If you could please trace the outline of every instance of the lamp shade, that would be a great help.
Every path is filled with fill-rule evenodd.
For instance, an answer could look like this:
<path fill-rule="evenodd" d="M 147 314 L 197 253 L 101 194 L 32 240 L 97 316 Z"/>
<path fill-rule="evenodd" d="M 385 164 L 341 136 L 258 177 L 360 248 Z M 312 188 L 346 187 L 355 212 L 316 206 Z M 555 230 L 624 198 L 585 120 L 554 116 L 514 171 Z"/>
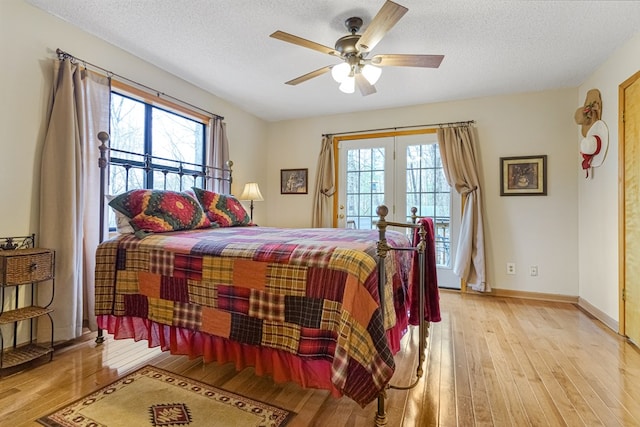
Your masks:
<path fill-rule="evenodd" d="M 351 71 L 351 66 L 345 62 L 339 64 L 332 67 L 331 72 L 333 78 L 336 82 L 341 83 L 348 77 Z"/>
<path fill-rule="evenodd" d="M 264 199 L 260 191 L 258 184 L 255 182 L 250 182 L 245 184 L 243 191 L 239 197 L 239 201 L 240 200 L 263 201 Z"/>
<path fill-rule="evenodd" d="M 353 76 L 349 76 L 343 80 L 339 87 L 339 90 L 345 93 L 349 94 L 354 93 L 355 89 L 355 79 Z"/>
<path fill-rule="evenodd" d="M 381 68 L 368 64 L 366 64 L 362 69 L 361 73 L 367 80 L 371 85 L 373 85 L 377 82 L 380 77 L 382 70 Z"/>

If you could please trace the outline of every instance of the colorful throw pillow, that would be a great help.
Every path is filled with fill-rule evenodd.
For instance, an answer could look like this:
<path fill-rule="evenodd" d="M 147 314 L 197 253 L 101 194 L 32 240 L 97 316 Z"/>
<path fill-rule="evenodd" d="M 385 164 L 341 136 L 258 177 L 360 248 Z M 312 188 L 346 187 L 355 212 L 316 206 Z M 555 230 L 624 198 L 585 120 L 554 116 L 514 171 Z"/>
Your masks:
<path fill-rule="evenodd" d="M 221 194 L 195 187 L 192 188 L 198 200 L 202 206 L 208 218 L 212 222 L 217 223 L 220 227 L 243 226 L 251 225 L 251 218 L 240 202 L 234 196 Z"/>
<path fill-rule="evenodd" d="M 109 202 L 110 206 L 130 219 L 130 223 L 136 231 L 151 232 L 163 232 L 212 227 L 211 223 L 205 214 L 197 200 L 187 194 L 179 192 L 164 190 L 136 189 L 119 195 Z"/>

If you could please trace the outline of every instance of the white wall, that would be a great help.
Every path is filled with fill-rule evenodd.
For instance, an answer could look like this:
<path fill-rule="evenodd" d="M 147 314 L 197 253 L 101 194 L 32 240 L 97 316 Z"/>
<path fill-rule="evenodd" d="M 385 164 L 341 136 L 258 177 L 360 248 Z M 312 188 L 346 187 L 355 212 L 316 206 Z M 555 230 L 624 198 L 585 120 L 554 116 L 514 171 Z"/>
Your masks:
<path fill-rule="evenodd" d="M 0 0 L 0 48 L 6 61 L 0 82 L 0 236 L 29 234 L 38 230 L 39 204 L 40 156 L 46 130 L 46 120 L 51 88 L 52 60 L 56 58 L 55 49 L 59 48 L 89 62 L 225 117 L 230 143 L 230 157 L 236 163 L 233 192 L 238 195 L 244 183 L 251 180 L 266 181 L 266 137 L 266 122 L 240 110 L 230 103 L 206 92 L 131 55 L 19 0 Z M 261 221 L 261 213 L 256 211 L 256 220 Z"/>
<path fill-rule="evenodd" d="M 618 177 L 619 173 L 618 156 L 618 121 L 619 101 L 618 90 L 620 84 L 640 70 L 640 34 L 614 52 L 604 64 L 579 87 L 578 96 L 575 102 L 576 107 L 583 105 L 587 91 L 593 88 L 600 89 L 603 106 L 602 120 L 607 124 L 609 131 L 609 148 L 604 164 L 595 170 L 594 179 L 585 180 L 583 172 L 579 171 L 578 185 L 580 218 L 578 239 L 579 253 L 579 274 L 580 292 L 579 296 L 614 320 L 619 322 L 618 278 Z M 577 151 L 581 137 L 576 127 L 574 140 Z"/>
<path fill-rule="evenodd" d="M 576 166 L 579 154 L 575 151 L 575 126 L 573 119 L 577 90 L 571 89 L 554 91 L 477 99 L 455 102 L 423 105 L 404 108 L 286 121 L 269 124 L 269 145 L 267 183 L 269 199 L 267 204 L 269 225 L 291 227 L 309 227 L 311 222 L 312 195 L 315 182 L 316 164 L 322 133 L 329 133 L 467 120 L 475 120 L 480 141 L 479 150 L 484 191 L 488 278 L 492 286 L 503 289 L 573 296 L 578 296 L 578 225 Z M 499 158 L 506 156 L 548 154 L 548 196 L 500 197 L 499 192 Z M 309 168 L 310 182 L 308 195 L 280 195 L 279 190 L 279 171 L 286 168 Z M 506 262 L 516 262 L 517 275 L 506 275 Z M 529 276 L 529 265 L 538 265 L 538 277 Z"/>

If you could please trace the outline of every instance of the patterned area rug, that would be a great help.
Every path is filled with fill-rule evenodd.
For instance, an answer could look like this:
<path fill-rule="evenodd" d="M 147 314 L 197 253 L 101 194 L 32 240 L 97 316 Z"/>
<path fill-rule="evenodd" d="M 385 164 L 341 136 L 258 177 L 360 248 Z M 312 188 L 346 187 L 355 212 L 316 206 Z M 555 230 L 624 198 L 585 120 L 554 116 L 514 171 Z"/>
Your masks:
<path fill-rule="evenodd" d="M 89 395 L 48 415 L 37 420 L 41 424 L 50 427 L 190 427 L 209 427 L 213 426 L 236 427 L 281 427 L 287 423 L 292 413 L 283 409 L 257 401 L 151 366 L 146 366 Z"/>

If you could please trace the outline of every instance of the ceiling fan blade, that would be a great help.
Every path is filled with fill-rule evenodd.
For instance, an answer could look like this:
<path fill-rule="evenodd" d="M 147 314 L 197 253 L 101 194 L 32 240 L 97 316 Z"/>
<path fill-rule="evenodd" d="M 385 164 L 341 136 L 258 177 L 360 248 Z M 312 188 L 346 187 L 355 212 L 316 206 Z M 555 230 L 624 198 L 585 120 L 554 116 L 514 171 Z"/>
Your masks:
<path fill-rule="evenodd" d="M 404 15 L 408 10 L 407 8 L 391 1 L 387 0 L 370 23 L 358 41 L 357 46 L 360 51 L 366 52 L 371 51 L 384 36 Z"/>
<path fill-rule="evenodd" d="M 444 58 L 444 55 L 421 55 L 399 54 L 383 54 L 377 55 L 371 58 L 371 64 L 378 66 L 398 66 L 415 67 L 438 68 Z"/>
<path fill-rule="evenodd" d="M 339 52 L 336 52 L 335 49 L 329 47 L 294 35 L 281 31 L 276 31 L 270 35 L 270 37 L 283 41 L 314 50 L 334 56 L 340 57 Z"/>
<path fill-rule="evenodd" d="M 328 72 L 331 70 L 332 66 L 328 66 L 321 68 L 301 76 L 286 82 L 285 84 L 290 85 L 296 85 L 300 83 L 302 83 L 315 77 L 319 76 Z"/>
<path fill-rule="evenodd" d="M 374 86 L 370 84 L 367 80 L 362 74 L 358 73 L 359 74 L 355 74 L 355 81 L 356 85 L 363 96 L 366 96 L 377 92 Z"/>

